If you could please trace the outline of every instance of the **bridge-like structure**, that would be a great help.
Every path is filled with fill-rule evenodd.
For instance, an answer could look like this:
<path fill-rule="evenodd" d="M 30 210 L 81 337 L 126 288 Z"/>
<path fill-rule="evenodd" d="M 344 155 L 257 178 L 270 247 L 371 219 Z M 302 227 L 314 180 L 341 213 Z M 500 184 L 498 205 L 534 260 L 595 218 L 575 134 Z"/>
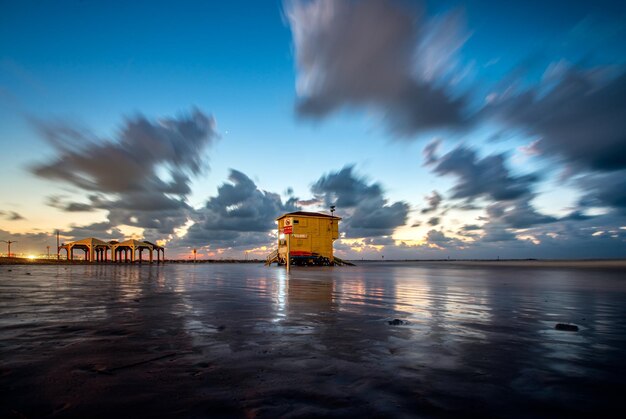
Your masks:
<path fill-rule="evenodd" d="M 91 262 L 117 262 L 132 263 L 144 261 L 143 252 L 147 251 L 147 258 L 146 262 L 152 263 L 155 261 L 154 254 L 156 251 L 156 262 L 160 263 L 165 261 L 165 248 L 151 242 L 132 239 L 119 242 L 115 241 L 106 242 L 93 237 L 62 244 L 58 250 L 66 250 L 67 260 L 74 260 L 74 255 L 75 251 L 84 251 L 84 260 Z"/>

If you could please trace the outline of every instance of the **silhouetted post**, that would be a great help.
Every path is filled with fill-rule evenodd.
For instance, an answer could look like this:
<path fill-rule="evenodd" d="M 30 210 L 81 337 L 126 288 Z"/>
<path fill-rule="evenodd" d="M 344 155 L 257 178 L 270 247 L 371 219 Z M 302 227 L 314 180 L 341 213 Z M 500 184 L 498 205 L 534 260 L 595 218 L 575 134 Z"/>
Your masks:
<path fill-rule="evenodd" d="M 50 247 L 49 245 L 45 247 L 47 247 L 47 257 L 49 260 L 50 256 Z"/>
<path fill-rule="evenodd" d="M 56 231 L 57 245 L 57 261 L 61 260 L 60 259 L 60 247 L 59 234 L 59 230 Z"/>
<path fill-rule="evenodd" d="M 14 241 L 8 240 L 9 241 L 3 240 L 1 241 L 7 243 L 8 247 L 7 254 L 8 252 L 7 257 L 11 258 L 11 245 L 12 243 L 16 243 L 18 241 Z"/>
<path fill-rule="evenodd" d="M 196 263 L 196 259 L 197 249 L 195 249 L 194 247 L 193 252 L 194 263 Z"/>
<path fill-rule="evenodd" d="M 288 274 L 290 271 L 290 238 L 291 234 L 287 234 L 287 261 L 286 270 Z"/>
<path fill-rule="evenodd" d="M 331 261 L 333 266 L 334 264 L 334 250 L 332 249 L 333 245 L 333 241 L 334 231 L 333 226 L 334 228 L 334 212 L 336 207 L 335 205 L 331 205 L 330 207 L 331 217 L 331 247 L 332 261 Z"/>

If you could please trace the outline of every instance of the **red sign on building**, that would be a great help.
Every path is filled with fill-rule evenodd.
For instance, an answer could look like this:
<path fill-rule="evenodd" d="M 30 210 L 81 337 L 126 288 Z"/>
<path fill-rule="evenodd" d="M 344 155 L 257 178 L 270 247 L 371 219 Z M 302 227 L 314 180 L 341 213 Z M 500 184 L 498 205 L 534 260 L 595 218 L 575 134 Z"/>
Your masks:
<path fill-rule="evenodd" d="M 292 234 L 293 232 L 293 226 L 291 225 L 287 225 L 289 226 L 284 226 L 283 231 L 284 234 Z"/>

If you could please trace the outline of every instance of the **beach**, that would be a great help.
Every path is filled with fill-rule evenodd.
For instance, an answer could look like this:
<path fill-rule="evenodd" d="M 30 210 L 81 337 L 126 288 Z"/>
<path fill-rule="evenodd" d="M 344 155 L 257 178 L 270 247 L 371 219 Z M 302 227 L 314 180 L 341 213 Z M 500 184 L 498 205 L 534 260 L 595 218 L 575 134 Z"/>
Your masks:
<path fill-rule="evenodd" d="M 164 417 L 454 417 L 474 415 L 485 417 L 608 417 L 621 410 L 626 368 L 626 268 L 622 262 L 600 261 L 579 263 L 528 261 L 452 262 L 369 262 L 350 267 L 284 269 L 257 264 L 71 265 L 2 265 L 0 269 L 0 417 Z M 555 330 L 556 324 L 576 325 L 577 331 Z"/>

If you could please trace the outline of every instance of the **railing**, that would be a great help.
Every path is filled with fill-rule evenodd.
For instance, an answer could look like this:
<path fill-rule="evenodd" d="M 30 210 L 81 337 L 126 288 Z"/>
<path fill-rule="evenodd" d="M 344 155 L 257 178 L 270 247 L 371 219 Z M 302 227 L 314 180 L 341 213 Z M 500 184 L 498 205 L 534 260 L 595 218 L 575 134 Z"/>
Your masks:
<path fill-rule="evenodd" d="M 278 249 L 276 249 L 267 256 L 266 260 L 265 265 L 272 265 L 270 264 L 277 260 L 278 260 Z"/>

